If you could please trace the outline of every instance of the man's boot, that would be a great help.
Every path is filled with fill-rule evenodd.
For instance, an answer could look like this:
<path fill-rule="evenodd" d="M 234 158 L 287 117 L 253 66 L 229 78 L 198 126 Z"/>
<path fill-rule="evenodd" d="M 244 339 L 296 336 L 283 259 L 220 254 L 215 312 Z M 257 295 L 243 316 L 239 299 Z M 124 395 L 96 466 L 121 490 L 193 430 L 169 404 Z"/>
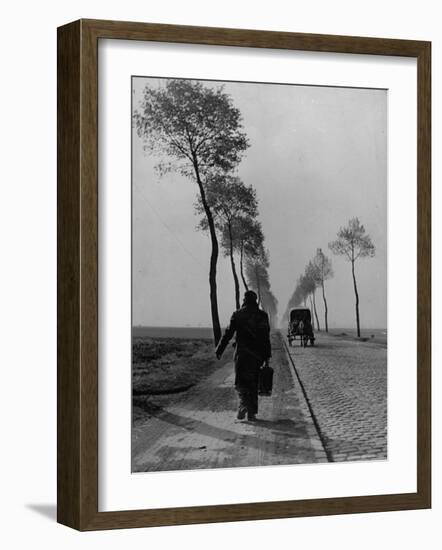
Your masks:
<path fill-rule="evenodd" d="M 247 412 L 247 408 L 245 406 L 241 405 L 238 409 L 237 418 L 239 420 L 243 420 L 245 417 Z"/>

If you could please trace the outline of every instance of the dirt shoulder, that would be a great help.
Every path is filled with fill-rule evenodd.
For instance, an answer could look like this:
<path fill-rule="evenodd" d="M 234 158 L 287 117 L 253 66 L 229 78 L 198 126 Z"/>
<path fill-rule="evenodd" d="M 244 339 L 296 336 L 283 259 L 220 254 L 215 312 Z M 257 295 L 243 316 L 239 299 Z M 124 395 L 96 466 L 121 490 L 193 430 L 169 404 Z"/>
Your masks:
<path fill-rule="evenodd" d="M 134 425 L 150 416 L 150 411 L 159 406 L 166 406 L 176 400 L 178 394 L 184 394 L 191 388 L 209 376 L 218 368 L 222 366 L 229 360 L 228 356 L 221 361 L 215 359 L 213 341 L 205 339 L 134 337 L 133 344 L 132 382 L 133 408 L 133 421 Z"/>

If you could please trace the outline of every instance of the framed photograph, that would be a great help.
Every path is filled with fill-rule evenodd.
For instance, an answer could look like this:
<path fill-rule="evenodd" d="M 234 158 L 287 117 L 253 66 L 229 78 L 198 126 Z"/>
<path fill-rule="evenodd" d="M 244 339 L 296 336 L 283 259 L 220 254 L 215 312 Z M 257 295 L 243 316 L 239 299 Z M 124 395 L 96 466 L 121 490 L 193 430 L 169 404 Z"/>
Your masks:
<path fill-rule="evenodd" d="M 430 348 L 431 344 L 430 274 L 431 50 L 430 42 L 91 20 L 80 20 L 58 28 L 58 522 L 80 530 L 91 530 L 429 508 L 431 504 Z"/>

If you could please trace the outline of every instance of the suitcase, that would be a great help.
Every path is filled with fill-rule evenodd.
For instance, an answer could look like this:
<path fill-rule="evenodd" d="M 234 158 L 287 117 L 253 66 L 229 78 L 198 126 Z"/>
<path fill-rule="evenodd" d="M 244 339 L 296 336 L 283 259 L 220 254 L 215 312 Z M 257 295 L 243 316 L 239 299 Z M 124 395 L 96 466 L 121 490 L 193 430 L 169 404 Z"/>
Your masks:
<path fill-rule="evenodd" d="M 273 381 L 273 377 L 274 371 L 272 367 L 268 366 L 265 366 L 260 369 L 259 376 L 259 384 L 258 391 L 260 395 L 265 395 L 270 396 L 272 393 Z"/>

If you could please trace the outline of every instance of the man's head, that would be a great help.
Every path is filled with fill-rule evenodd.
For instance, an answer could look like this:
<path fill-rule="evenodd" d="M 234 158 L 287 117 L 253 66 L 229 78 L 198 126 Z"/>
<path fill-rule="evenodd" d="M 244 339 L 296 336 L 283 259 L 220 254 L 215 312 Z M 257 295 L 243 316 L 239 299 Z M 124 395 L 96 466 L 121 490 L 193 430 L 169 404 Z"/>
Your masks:
<path fill-rule="evenodd" d="M 250 290 L 249 290 L 245 292 L 244 297 L 244 305 L 248 306 L 249 305 L 257 305 L 257 299 L 258 299 L 257 295 L 254 291 Z"/>

